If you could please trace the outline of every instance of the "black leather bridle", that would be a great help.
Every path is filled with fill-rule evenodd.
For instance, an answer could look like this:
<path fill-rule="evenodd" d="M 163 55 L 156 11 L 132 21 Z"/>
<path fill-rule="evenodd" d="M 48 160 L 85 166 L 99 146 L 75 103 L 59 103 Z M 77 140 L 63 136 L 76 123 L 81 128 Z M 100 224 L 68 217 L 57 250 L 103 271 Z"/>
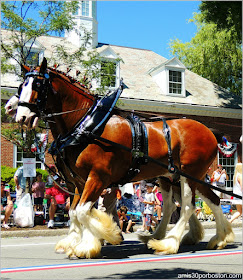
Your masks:
<path fill-rule="evenodd" d="M 36 103 L 32 103 L 23 101 L 18 101 L 18 106 L 23 106 L 28 108 L 37 115 L 39 116 L 43 114 L 44 115 L 45 108 L 47 100 L 47 94 L 49 89 L 51 88 L 50 77 L 48 73 L 43 74 L 38 72 L 33 71 L 31 72 L 26 73 L 25 77 L 25 81 L 30 77 L 34 78 L 32 85 L 32 90 L 36 91 L 37 93 L 37 98 Z M 22 89 L 24 83 L 19 86 L 18 93 L 17 97 L 20 98 L 21 93 Z"/>

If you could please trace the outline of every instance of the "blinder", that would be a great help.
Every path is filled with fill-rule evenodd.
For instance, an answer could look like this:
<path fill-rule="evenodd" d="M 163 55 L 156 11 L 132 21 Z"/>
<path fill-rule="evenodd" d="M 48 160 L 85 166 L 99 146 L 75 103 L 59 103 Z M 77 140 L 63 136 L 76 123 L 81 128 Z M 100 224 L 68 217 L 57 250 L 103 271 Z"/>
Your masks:
<path fill-rule="evenodd" d="M 23 106 L 28 108 L 33 112 L 39 115 L 43 112 L 46 104 L 47 98 L 47 93 L 48 87 L 50 84 L 49 78 L 50 80 L 50 78 L 48 73 L 43 74 L 35 71 L 30 72 L 26 73 L 25 78 L 32 77 L 34 78 L 32 86 L 32 90 L 36 91 L 38 95 L 37 96 L 36 103 L 25 102 L 23 101 L 19 101 L 18 106 Z M 18 93 L 18 95 L 16 95 L 19 99 L 21 94 L 23 83 L 19 86 Z"/>

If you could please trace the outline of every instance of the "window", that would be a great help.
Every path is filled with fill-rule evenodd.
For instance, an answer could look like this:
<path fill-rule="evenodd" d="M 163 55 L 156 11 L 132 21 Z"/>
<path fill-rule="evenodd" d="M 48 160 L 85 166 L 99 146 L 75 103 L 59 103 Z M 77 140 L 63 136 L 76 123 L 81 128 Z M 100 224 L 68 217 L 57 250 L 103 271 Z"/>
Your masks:
<path fill-rule="evenodd" d="M 226 190 L 231 191 L 233 190 L 233 178 L 234 174 L 235 166 L 237 162 L 237 153 L 236 151 L 232 157 L 227 157 L 223 156 L 219 151 L 218 153 L 218 164 L 221 164 L 226 171 L 227 175 L 229 176 L 229 180 L 226 181 Z"/>
<path fill-rule="evenodd" d="M 89 14 L 89 3 L 90 1 L 85 0 L 87 1 L 82 1 L 81 4 L 81 15 L 83 16 L 87 16 L 88 18 Z"/>
<path fill-rule="evenodd" d="M 27 156 L 25 152 L 23 152 L 23 151 L 20 147 L 16 146 L 15 147 L 15 153 L 16 157 L 15 155 L 16 160 L 15 163 L 15 167 L 19 167 L 23 165 L 23 158 L 26 158 Z M 36 168 L 38 168 L 42 169 L 42 163 L 39 158 L 38 154 L 35 152 L 34 152 L 36 160 Z"/>
<path fill-rule="evenodd" d="M 102 63 L 101 61 L 101 85 L 103 86 L 112 87 L 116 87 L 116 76 L 117 64 L 114 62 L 107 61 L 103 61 Z"/>
<path fill-rule="evenodd" d="M 179 71 L 175 71 L 169 70 L 169 94 L 182 94 L 182 73 Z"/>
<path fill-rule="evenodd" d="M 40 65 L 39 64 L 39 57 L 40 53 L 37 51 L 31 50 L 26 58 L 26 65 L 31 67 L 36 66 Z M 26 56 L 28 51 L 28 50 L 26 50 L 25 53 Z"/>
<path fill-rule="evenodd" d="M 45 155 L 44 154 L 46 143 L 46 134 L 37 134 L 38 141 L 40 146 L 39 147 L 39 148 L 41 154 L 38 153 L 35 145 L 33 145 L 33 149 L 32 151 L 35 157 L 36 161 L 36 168 L 44 169 L 44 166 L 40 158 L 40 157 L 44 158 Z M 14 155 L 15 162 L 14 165 L 16 167 L 22 166 L 23 164 L 23 158 L 26 158 L 27 156 L 27 155 L 23 150 L 21 147 L 15 145 L 14 148 L 15 157 Z"/>

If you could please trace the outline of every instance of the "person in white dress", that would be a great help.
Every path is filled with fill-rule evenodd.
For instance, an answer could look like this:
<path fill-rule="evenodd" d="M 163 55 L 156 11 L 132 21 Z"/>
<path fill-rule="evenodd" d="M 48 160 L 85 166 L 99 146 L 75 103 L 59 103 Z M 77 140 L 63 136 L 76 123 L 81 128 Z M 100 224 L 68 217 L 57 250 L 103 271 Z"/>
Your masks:
<path fill-rule="evenodd" d="M 242 196 L 242 163 L 238 163 L 236 166 L 233 181 L 233 193 L 238 195 Z M 231 203 L 236 205 L 237 212 L 235 212 L 230 221 L 231 224 L 235 219 L 236 219 L 242 215 L 242 199 L 236 198 L 235 197 Z"/>

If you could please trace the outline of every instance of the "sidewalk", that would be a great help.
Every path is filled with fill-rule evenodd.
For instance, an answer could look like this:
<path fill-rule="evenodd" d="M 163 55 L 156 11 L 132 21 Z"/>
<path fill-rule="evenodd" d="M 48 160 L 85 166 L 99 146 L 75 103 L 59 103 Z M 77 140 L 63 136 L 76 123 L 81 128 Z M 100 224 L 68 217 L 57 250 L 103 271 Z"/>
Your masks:
<path fill-rule="evenodd" d="M 1 238 L 23 237 L 27 237 L 48 236 L 56 236 L 67 235 L 70 228 L 66 227 L 60 228 L 48 229 L 46 225 L 42 226 L 38 226 L 31 228 L 25 228 L 23 229 L 11 230 L 11 228 L 8 230 L 1 229 Z M 204 221 L 200 223 L 203 225 L 204 229 L 209 229 L 216 228 L 216 224 L 215 221 L 207 222 L 209 221 Z M 232 223 L 232 228 L 242 228 L 242 220 L 237 220 Z M 174 225 L 175 224 L 169 224 L 167 228 L 167 230 L 173 229 Z M 137 229 L 141 227 L 139 224 L 134 226 L 134 231 L 135 233 Z M 189 229 L 189 226 L 187 224 L 186 229 Z"/>

